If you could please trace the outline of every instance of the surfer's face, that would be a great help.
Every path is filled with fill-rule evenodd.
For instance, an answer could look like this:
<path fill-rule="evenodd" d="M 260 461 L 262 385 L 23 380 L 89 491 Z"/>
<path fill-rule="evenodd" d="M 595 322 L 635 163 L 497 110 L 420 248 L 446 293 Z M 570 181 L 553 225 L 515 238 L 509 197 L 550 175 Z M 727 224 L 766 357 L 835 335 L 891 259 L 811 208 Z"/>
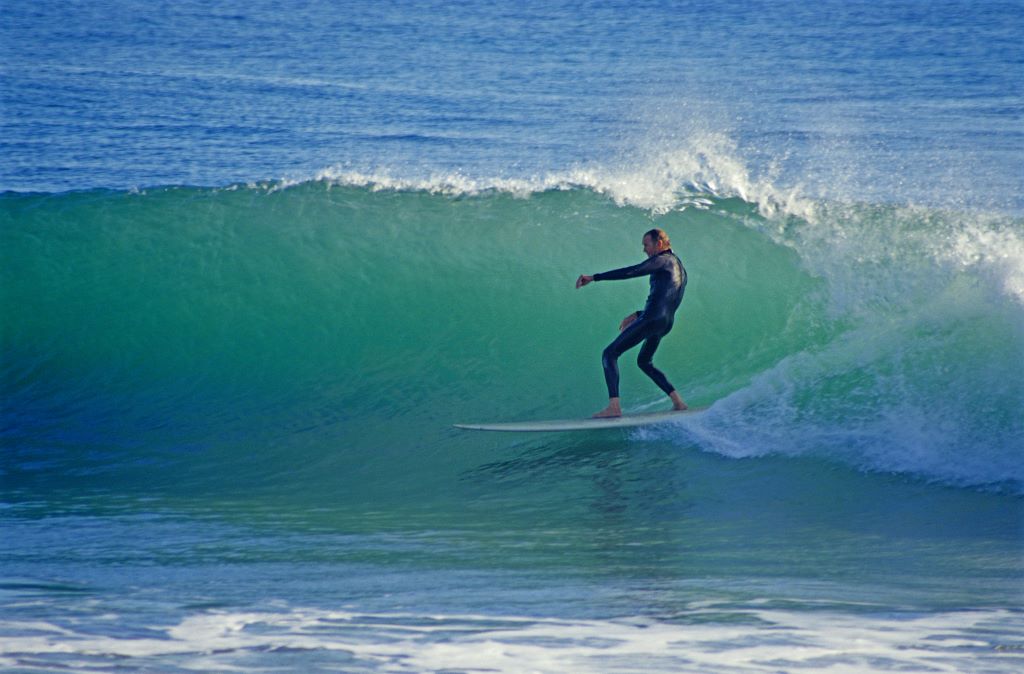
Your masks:
<path fill-rule="evenodd" d="M 645 235 L 642 240 L 644 253 L 649 257 L 656 255 L 659 251 L 658 243 L 653 241 L 650 236 Z"/>

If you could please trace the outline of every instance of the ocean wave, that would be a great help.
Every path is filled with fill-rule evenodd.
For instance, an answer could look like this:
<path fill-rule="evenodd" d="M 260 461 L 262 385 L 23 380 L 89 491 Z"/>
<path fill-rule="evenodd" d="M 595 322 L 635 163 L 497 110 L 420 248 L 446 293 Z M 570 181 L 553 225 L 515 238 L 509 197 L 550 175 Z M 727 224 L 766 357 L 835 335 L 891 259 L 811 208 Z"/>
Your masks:
<path fill-rule="evenodd" d="M 524 181 L 483 181 L 447 175 L 416 181 L 369 173 L 325 172 L 315 179 L 216 189 L 184 188 L 54 195 L 3 195 L 3 242 L 4 396 L 10 402 L 3 442 L 20 450 L 16 473 L 40 477 L 39 466 L 60 466 L 76 479 L 133 470 L 148 461 L 175 466 L 183 452 L 210 457 L 217 471 L 237 456 L 222 448 L 264 437 L 282 443 L 331 440 L 343 431 L 355 452 L 445 446 L 450 440 L 430 410 L 457 409 L 462 420 L 518 415 L 574 416 L 592 412 L 602 393 L 597 356 L 620 319 L 645 293 L 640 284 L 607 284 L 596 292 L 572 290 L 574 274 L 635 262 L 640 234 L 654 225 L 670 231 L 692 277 L 677 332 L 659 353 L 660 366 L 685 384 L 686 397 L 696 404 L 718 403 L 684 440 L 727 455 L 812 454 L 868 470 L 902 473 L 959 486 L 1021 490 L 1024 320 L 1021 223 L 1009 218 L 903 206 L 808 201 L 746 176 L 724 149 L 713 161 L 704 142 L 704 158 L 685 155 L 630 172 L 577 172 Z M 643 406 L 658 397 L 625 367 L 625 389 Z M 345 420 L 360 417 L 376 432 L 362 432 Z M 253 473 L 273 475 L 275 457 Z M 494 381 L 504 382 L 500 402 L 493 398 Z M 76 452 L 76 444 L 106 450 Z M 536 391 L 552 392 L 539 405 Z M 578 392 L 594 391 L 589 405 Z"/>

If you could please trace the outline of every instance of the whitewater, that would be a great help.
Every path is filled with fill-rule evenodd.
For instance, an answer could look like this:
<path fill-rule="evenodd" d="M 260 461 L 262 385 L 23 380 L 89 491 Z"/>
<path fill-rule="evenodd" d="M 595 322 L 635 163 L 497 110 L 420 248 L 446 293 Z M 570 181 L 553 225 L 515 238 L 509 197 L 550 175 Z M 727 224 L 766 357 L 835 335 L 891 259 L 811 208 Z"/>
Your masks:
<path fill-rule="evenodd" d="M 1020 32 L 1024 15 L 1017 3 L 616 3 L 362 3 L 149 3 L 106 1 L 12 6 L 0 30 L 0 581 L 0 668 L 6 671 L 657 672 L 1018 672 L 1024 665 L 1024 149 Z M 600 356 L 624 315 L 643 306 L 644 279 L 573 289 L 576 277 L 640 262 L 642 233 L 664 228 L 690 274 L 685 300 L 654 361 L 701 414 L 659 427 L 567 434 L 482 434 L 459 431 L 452 423 L 584 417 L 606 404 Z M 626 412 L 667 409 L 666 398 L 634 365 L 632 351 L 620 361 Z"/>

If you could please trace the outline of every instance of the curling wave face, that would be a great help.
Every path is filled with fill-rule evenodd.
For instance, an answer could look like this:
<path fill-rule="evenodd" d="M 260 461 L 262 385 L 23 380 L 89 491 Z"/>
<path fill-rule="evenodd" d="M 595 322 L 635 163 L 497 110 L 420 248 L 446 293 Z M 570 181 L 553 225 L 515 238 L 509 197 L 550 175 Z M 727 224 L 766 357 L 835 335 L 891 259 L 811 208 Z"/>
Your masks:
<path fill-rule="evenodd" d="M 637 308 L 645 289 L 619 283 L 576 293 L 572 278 L 639 260 L 639 235 L 653 225 L 667 229 L 692 278 L 676 330 L 657 356 L 692 404 L 716 403 L 704 418 L 653 435 L 731 456 L 798 454 L 954 485 L 1021 492 L 1024 487 L 1024 358 L 1024 240 L 1020 219 L 921 208 L 815 201 L 777 190 L 708 153 L 626 174 L 581 171 L 517 182 L 468 180 L 455 174 L 414 181 L 373 174 L 324 171 L 316 180 L 210 189 L 171 188 L 0 196 L 4 425 L 8 479 L 20 485 L 133 483 L 140 475 L 169 489 L 223 487 L 225 465 L 237 485 L 317 479 L 326 466 L 343 470 L 357 494 L 362 476 L 388 474 L 393 461 L 412 459 L 421 478 L 448 465 L 452 420 L 582 415 L 601 403 L 599 354 L 622 314 Z M 627 366 L 622 386 L 634 407 L 658 401 L 660 394 Z M 394 476 L 395 493 L 411 488 L 412 480 Z"/>

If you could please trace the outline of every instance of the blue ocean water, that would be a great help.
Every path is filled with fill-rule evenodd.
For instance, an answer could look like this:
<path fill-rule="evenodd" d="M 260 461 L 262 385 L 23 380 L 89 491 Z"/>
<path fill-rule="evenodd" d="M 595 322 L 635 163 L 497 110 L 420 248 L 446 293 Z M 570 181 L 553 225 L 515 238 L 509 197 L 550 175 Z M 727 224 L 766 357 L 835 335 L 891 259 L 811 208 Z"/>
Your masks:
<path fill-rule="evenodd" d="M 1024 5 L 1018 2 L 825 2 L 342 3 L 44 2 L 4 7 L 0 44 L 0 668 L 11 671 L 636 672 L 924 671 L 1017 672 L 1024 666 L 1024 252 Z M 640 261 L 640 235 L 654 225 L 668 231 L 691 276 L 685 302 L 656 359 L 691 404 L 711 406 L 696 419 L 648 430 L 521 436 L 459 433 L 452 422 L 584 416 L 604 405 L 599 352 L 647 292 L 642 280 L 572 289 L 574 277 Z M 632 412 L 666 405 L 628 357 L 622 359 L 624 404 Z"/>

